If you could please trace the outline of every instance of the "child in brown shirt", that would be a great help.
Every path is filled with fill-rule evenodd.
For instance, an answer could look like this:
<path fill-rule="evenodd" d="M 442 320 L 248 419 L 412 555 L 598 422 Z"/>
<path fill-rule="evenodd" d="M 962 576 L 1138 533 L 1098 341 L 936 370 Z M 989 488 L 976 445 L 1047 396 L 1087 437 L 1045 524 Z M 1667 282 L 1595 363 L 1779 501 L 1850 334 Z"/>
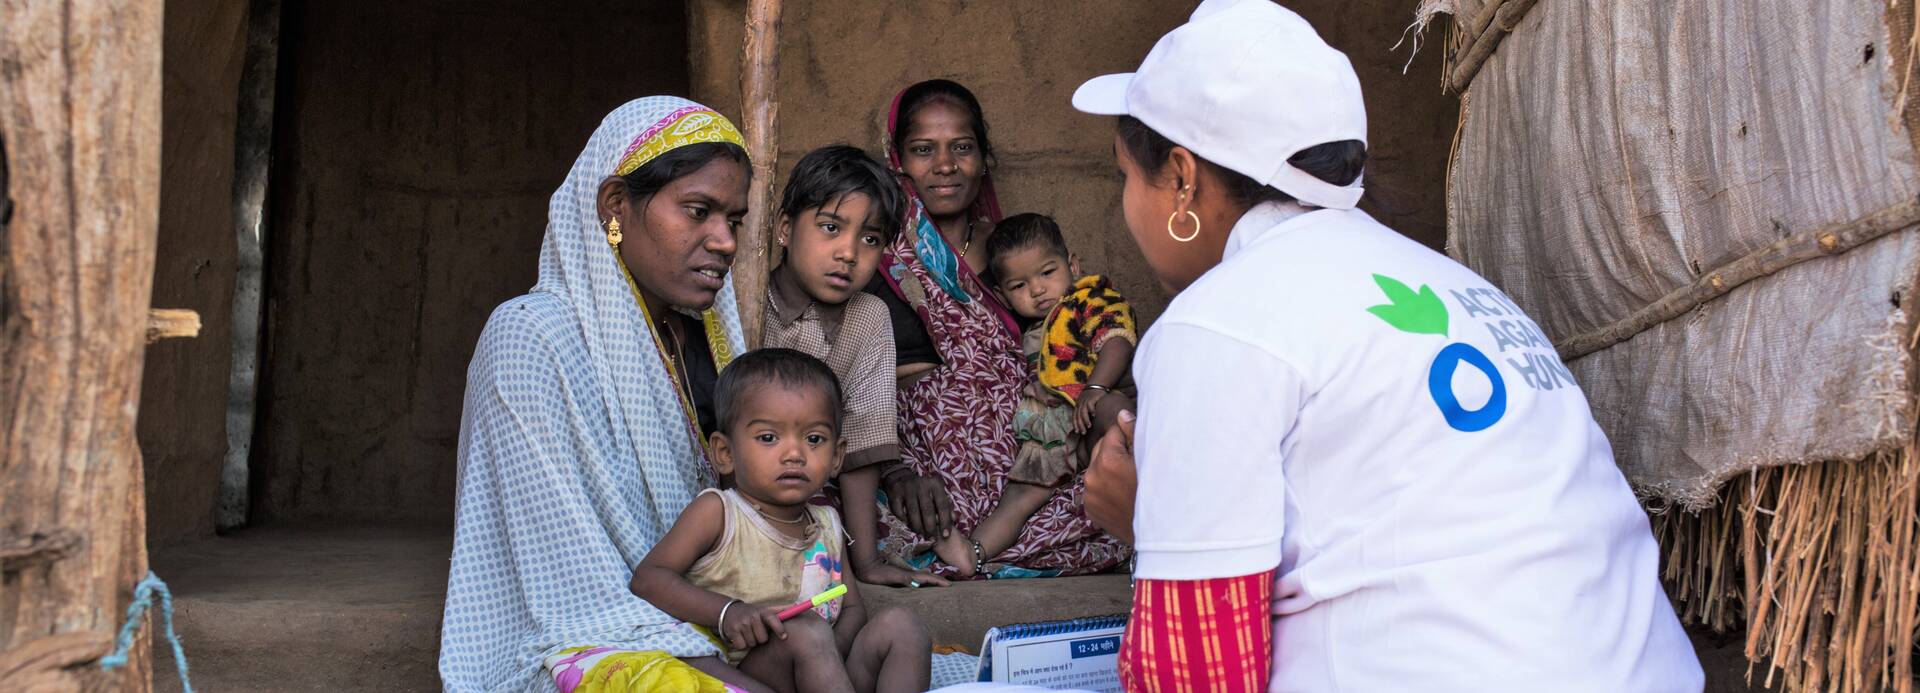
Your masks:
<path fill-rule="evenodd" d="M 836 145 L 813 150 L 798 162 L 788 179 L 781 199 L 777 238 L 785 259 L 770 277 L 764 345 L 795 349 L 825 361 L 844 385 L 846 459 L 837 479 L 839 498 L 852 536 L 851 555 L 862 581 L 887 585 L 946 584 L 931 573 L 909 571 L 882 561 L 878 554 L 878 506 L 875 499 L 881 470 L 899 462 L 895 394 L 895 352 L 889 312 L 881 299 L 862 291 L 878 268 L 883 250 L 898 233 L 904 197 L 895 180 L 879 163 L 854 146 Z"/>

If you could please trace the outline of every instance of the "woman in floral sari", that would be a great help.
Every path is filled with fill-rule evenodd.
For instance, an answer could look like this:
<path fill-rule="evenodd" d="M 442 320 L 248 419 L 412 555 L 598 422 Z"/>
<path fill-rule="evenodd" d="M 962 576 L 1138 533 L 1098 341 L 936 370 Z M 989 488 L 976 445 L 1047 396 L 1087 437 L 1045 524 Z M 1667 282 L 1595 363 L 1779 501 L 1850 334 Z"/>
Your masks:
<path fill-rule="evenodd" d="M 892 312 L 901 379 L 898 394 L 902 463 L 885 471 L 881 484 L 891 513 L 883 513 L 882 555 L 950 575 L 951 567 L 933 561 L 929 539 L 950 532 L 967 533 L 994 508 L 1015 455 L 1012 419 L 1027 372 L 1014 319 L 973 269 L 984 264 L 985 239 L 1001 216 L 989 171 L 995 162 L 980 103 L 965 87 L 947 80 L 930 80 L 909 87 L 896 95 L 887 115 L 885 145 L 891 167 L 900 174 L 909 202 L 906 221 L 869 290 L 887 301 Z M 1092 524 L 1081 509 L 1082 479 L 1064 484 L 1030 520 L 1013 546 L 996 556 L 985 556 L 981 574 L 995 578 L 1087 574 L 1112 568 L 1128 556 L 1127 547 Z"/>

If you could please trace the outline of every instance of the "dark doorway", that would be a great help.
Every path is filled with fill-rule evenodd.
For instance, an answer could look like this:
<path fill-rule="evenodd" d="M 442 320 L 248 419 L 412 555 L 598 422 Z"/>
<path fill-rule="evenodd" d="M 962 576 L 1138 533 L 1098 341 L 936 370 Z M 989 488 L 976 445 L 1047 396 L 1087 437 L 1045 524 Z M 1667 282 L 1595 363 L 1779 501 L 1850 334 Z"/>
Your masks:
<path fill-rule="evenodd" d="M 260 399 L 251 482 L 251 524 L 312 519 L 383 522 L 445 522 L 451 519 L 465 371 L 477 336 L 493 306 L 533 285 L 548 200 L 603 114 L 639 95 L 687 92 L 687 25 L 683 3 L 598 0 L 552 3 L 535 0 L 290 1 L 284 6 L 265 286 L 267 299 Z"/>

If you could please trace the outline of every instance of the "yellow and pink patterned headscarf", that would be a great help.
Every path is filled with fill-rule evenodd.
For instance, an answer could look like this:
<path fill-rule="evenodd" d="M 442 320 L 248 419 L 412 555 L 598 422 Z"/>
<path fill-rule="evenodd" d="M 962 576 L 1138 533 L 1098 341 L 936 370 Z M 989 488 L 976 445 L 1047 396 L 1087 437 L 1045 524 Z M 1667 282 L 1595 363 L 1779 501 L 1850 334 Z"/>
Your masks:
<path fill-rule="evenodd" d="M 660 155 L 682 146 L 711 142 L 726 142 L 745 147 L 745 142 L 737 128 L 721 114 L 698 104 L 677 109 L 659 120 L 639 135 L 626 150 L 614 174 L 623 176 L 629 174 Z"/>

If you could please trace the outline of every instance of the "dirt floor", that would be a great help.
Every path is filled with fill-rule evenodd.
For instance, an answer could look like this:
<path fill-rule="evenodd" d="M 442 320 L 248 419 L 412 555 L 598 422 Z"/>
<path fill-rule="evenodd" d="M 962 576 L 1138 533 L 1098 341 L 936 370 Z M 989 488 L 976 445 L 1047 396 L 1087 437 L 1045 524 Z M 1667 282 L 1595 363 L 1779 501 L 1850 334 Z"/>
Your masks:
<path fill-rule="evenodd" d="M 451 528 L 424 524 L 416 528 L 292 527 L 261 528 L 178 546 L 155 556 L 154 571 L 169 583 L 176 596 L 176 618 L 197 691 L 438 690 L 436 663 L 441 609 L 451 545 Z M 997 625 L 1123 612 L 1129 597 L 1129 582 L 1122 574 L 1063 579 L 967 583 L 949 588 L 912 590 L 867 587 L 864 593 L 874 605 L 899 605 L 915 609 L 927 621 L 937 643 L 976 649 L 986 629 Z M 1746 691 L 1739 639 L 1695 633 L 1695 645 L 1707 670 L 1709 692 Z M 155 689 L 164 692 L 180 691 L 169 648 L 158 642 L 154 654 Z"/>

